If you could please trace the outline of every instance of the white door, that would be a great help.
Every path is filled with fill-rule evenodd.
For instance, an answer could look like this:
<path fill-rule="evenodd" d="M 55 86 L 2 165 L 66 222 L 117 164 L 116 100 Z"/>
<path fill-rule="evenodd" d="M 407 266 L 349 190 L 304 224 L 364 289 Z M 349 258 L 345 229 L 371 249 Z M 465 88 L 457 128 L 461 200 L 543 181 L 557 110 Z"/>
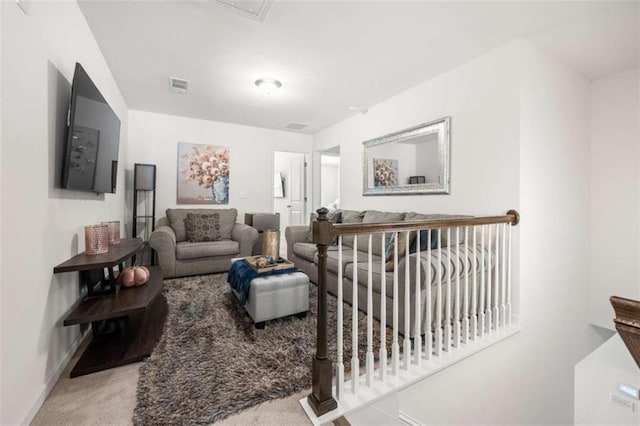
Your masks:
<path fill-rule="evenodd" d="M 284 194 L 274 195 L 273 211 L 280 214 L 280 222 L 281 236 L 284 240 L 284 231 L 288 225 L 304 225 L 308 224 L 308 218 L 306 216 L 306 157 L 304 153 L 281 152 L 277 151 L 274 154 L 274 172 L 279 173 L 284 182 Z"/>
<path fill-rule="evenodd" d="M 306 198 L 305 189 L 306 163 L 304 154 L 297 154 L 290 163 L 289 178 L 289 190 L 288 204 L 286 205 L 288 212 L 288 225 L 292 226 L 305 224 L 305 208 Z"/>

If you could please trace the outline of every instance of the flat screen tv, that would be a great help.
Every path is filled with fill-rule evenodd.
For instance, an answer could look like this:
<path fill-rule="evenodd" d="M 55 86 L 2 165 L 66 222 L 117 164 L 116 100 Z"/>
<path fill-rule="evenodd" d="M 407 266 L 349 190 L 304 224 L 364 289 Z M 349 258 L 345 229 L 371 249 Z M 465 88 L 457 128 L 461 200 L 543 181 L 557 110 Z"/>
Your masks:
<path fill-rule="evenodd" d="M 81 65 L 76 63 L 72 86 L 72 90 L 70 103 L 64 156 L 63 157 L 61 186 L 66 189 L 99 193 L 115 193 L 116 189 L 119 141 L 121 122 L 106 101 Z"/>

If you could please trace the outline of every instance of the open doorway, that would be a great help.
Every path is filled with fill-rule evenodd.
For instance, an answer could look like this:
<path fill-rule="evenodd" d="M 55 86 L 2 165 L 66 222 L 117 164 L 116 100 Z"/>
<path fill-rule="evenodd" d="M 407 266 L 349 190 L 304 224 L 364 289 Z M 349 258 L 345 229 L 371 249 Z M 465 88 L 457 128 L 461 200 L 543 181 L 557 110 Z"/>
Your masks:
<path fill-rule="evenodd" d="M 320 200 L 321 206 L 333 210 L 340 208 L 340 147 L 337 146 L 330 149 L 320 152 Z"/>
<path fill-rule="evenodd" d="M 274 151 L 274 168 L 273 211 L 280 214 L 280 231 L 281 241 L 280 248 L 281 256 L 286 253 L 286 243 L 284 237 L 284 231 L 287 226 L 303 225 L 307 223 L 307 195 L 306 184 L 307 168 L 306 153 L 301 153 Z"/>

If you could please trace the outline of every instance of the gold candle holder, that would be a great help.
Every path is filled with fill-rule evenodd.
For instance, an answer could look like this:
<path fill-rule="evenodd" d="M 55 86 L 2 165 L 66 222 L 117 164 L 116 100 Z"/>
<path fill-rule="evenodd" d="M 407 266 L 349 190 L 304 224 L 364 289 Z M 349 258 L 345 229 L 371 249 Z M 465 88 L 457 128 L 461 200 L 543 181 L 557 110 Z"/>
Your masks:
<path fill-rule="evenodd" d="M 263 233 L 262 254 L 265 256 L 271 256 L 274 262 L 277 262 L 279 258 L 279 253 L 280 231 L 278 230 L 265 230 Z"/>
<path fill-rule="evenodd" d="M 105 224 L 97 224 L 95 225 L 85 226 L 84 230 L 85 232 L 85 255 L 97 255 L 107 253 L 109 250 L 109 225 Z"/>

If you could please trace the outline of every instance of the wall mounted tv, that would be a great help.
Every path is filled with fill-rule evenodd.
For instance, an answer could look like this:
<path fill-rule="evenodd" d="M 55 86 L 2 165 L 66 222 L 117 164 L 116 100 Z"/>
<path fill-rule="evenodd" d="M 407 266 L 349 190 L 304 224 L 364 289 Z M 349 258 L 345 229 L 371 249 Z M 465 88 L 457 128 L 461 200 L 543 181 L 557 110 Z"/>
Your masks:
<path fill-rule="evenodd" d="M 67 133 L 62 168 L 62 179 L 61 186 L 66 189 L 99 193 L 115 193 L 116 187 L 120 130 L 121 122 L 106 101 L 81 65 L 76 63 L 72 85 L 72 89 L 67 126 Z"/>

